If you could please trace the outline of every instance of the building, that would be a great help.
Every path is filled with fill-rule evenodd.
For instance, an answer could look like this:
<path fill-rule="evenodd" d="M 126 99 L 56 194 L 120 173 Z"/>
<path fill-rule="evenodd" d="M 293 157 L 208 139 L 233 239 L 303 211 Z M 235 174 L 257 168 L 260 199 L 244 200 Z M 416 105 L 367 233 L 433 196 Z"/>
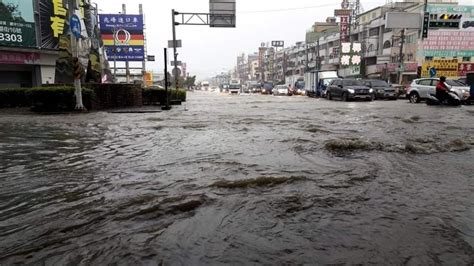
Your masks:
<path fill-rule="evenodd" d="M 60 61 L 61 55 L 70 56 L 67 50 L 60 50 L 60 38 L 67 34 L 66 22 L 69 15 L 67 6 L 63 1 L 47 0 L 28 0 L 24 1 L 8 0 L 0 0 L 0 33 L 4 37 L 0 42 L 0 87 L 34 87 L 58 82 L 56 77 L 69 77 L 73 80 L 72 66 L 65 61 Z M 96 9 L 90 5 L 90 0 L 82 0 L 79 9 L 75 13 L 79 15 L 86 26 L 82 31 L 81 35 L 88 36 L 95 33 L 90 25 L 94 25 Z M 85 51 L 86 56 L 82 62 L 86 70 L 89 59 L 89 50 Z M 90 47 L 90 44 L 84 43 L 82 47 Z"/>

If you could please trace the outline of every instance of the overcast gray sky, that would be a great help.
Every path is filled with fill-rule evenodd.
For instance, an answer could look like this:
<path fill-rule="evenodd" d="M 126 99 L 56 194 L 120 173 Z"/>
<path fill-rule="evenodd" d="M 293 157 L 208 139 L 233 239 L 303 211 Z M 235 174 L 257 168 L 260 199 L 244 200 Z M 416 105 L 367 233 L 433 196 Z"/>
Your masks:
<path fill-rule="evenodd" d="M 236 63 L 236 58 L 238 54 L 256 52 L 261 42 L 268 42 L 272 40 L 284 40 L 286 46 L 304 40 L 306 32 L 315 21 L 324 21 L 328 16 L 332 16 L 335 8 L 340 8 L 341 0 L 237 0 L 237 27 L 221 29 L 204 26 L 177 26 L 177 39 L 182 39 L 183 47 L 178 50 L 178 60 L 186 62 L 191 75 L 197 75 L 200 80 L 231 69 Z M 171 9 L 181 12 L 200 12 L 207 13 L 209 9 L 209 0 L 124 0 L 120 1 L 104 0 L 94 0 L 99 4 L 100 13 L 120 13 L 122 3 L 127 4 L 127 14 L 138 14 L 138 3 L 142 3 L 144 7 L 148 53 L 156 56 L 156 62 L 147 62 L 147 68 L 157 72 L 163 70 L 163 49 L 167 44 L 167 40 L 172 39 L 171 24 Z M 362 0 L 362 5 L 365 11 L 385 3 L 386 0 Z M 460 4 L 473 4 L 474 0 L 459 0 Z"/>

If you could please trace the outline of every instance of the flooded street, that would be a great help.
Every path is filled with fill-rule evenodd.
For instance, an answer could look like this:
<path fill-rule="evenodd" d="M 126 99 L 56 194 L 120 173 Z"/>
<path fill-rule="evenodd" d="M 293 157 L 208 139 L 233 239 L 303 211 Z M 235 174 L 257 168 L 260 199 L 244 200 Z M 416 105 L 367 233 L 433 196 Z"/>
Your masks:
<path fill-rule="evenodd" d="M 187 106 L 177 106 L 170 112 L 142 114 L 118 114 L 103 112 L 68 115 L 45 115 L 0 113 L 0 265 L 24 264 L 43 265 L 144 265 L 271 264 L 348 264 L 471 265 L 474 261 L 474 107 L 429 107 L 424 104 L 410 104 L 406 101 L 344 102 L 311 99 L 306 97 L 281 97 L 257 95 L 234 96 L 196 92 L 188 94 Z"/>

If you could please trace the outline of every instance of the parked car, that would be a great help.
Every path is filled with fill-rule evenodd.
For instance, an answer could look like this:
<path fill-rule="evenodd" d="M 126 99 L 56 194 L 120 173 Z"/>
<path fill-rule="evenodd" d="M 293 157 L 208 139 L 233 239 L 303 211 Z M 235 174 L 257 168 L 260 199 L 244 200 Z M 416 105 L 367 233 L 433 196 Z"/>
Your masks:
<path fill-rule="evenodd" d="M 363 81 L 359 80 L 351 79 L 336 79 L 331 82 L 327 89 L 327 99 L 330 100 L 337 98 L 341 99 L 343 101 L 353 100 L 360 99 L 371 101 L 374 99 L 374 91 L 370 88 L 365 85 Z"/>
<path fill-rule="evenodd" d="M 277 96 L 278 95 L 283 95 L 290 96 L 291 94 L 287 85 L 277 85 L 273 90 L 273 95 Z"/>
<path fill-rule="evenodd" d="M 416 79 L 412 82 L 407 91 L 407 97 L 411 103 L 418 103 L 423 100 L 424 100 L 431 94 L 436 94 L 436 85 L 440 78 L 422 78 L 420 79 Z M 447 79 L 446 83 L 449 87 L 459 98 L 462 102 L 466 101 L 469 97 L 469 87 L 465 84 L 457 80 Z"/>
<path fill-rule="evenodd" d="M 366 86 L 373 89 L 374 93 L 375 99 L 384 99 L 397 100 L 398 96 L 395 90 L 395 88 L 390 85 L 385 81 L 381 80 L 365 80 L 364 82 Z"/>

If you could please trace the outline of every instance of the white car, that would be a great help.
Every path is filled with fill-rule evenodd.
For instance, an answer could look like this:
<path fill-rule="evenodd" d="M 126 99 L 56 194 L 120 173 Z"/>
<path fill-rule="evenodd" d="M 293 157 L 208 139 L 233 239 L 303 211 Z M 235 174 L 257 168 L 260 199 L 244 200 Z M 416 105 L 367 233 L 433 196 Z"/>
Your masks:
<path fill-rule="evenodd" d="M 415 79 L 408 88 L 407 93 L 407 97 L 411 103 L 418 103 L 422 100 L 426 99 L 430 94 L 436 94 L 436 85 L 440 78 L 422 78 L 420 79 Z M 463 101 L 469 98 L 469 87 L 460 81 L 448 79 L 447 78 L 446 83 L 451 91 L 452 91 Z"/>
<path fill-rule="evenodd" d="M 290 95 L 288 86 L 284 85 L 277 85 L 273 90 L 273 95 L 283 95 L 287 96 Z"/>

